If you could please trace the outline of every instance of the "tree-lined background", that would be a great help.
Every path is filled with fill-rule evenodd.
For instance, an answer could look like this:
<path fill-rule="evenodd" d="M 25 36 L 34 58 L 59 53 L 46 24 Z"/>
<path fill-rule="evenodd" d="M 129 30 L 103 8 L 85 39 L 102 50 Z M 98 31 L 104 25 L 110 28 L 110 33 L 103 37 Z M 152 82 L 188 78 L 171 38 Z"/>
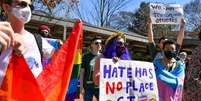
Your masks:
<path fill-rule="evenodd" d="M 105 27 L 115 29 L 122 31 L 128 32 L 128 31 L 137 33 L 138 34 L 146 36 L 146 20 L 149 15 L 149 3 L 147 2 L 141 2 L 138 9 L 131 11 L 126 10 L 125 8 L 128 8 L 129 4 L 133 1 L 129 0 L 83 0 L 82 2 L 78 0 L 32 0 L 34 6 L 36 11 L 42 12 L 50 15 L 70 19 L 80 18 L 81 19 L 86 23 L 96 26 Z M 189 3 L 184 5 L 184 12 L 186 23 L 186 27 L 187 31 L 198 33 L 201 29 L 201 0 L 191 0 Z M 154 25 L 154 34 L 156 37 L 165 36 L 171 36 L 169 33 L 173 32 L 178 30 L 178 26 L 168 25 Z M 4 14 L 2 9 L 0 7 L 0 18 L 1 20 L 5 20 Z M 85 9 L 88 7 L 86 6 L 91 6 L 90 9 Z"/>
<path fill-rule="evenodd" d="M 141 2 L 139 8 L 132 11 L 125 10 L 125 9 L 131 2 L 131 0 L 90 0 L 82 1 L 86 3 L 80 3 L 82 2 L 78 0 L 33 0 L 33 4 L 35 7 L 35 11 L 38 11 L 46 13 L 54 16 L 68 18 L 66 19 L 71 19 L 80 18 L 86 23 L 97 26 L 110 28 L 119 30 L 127 32 L 134 32 L 138 34 L 146 36 L 147 29 L 146 26 L 146 20 L 148 16 L 149 18 L 149 3 L 147 2 Z M 201 28 L 201 0 L 193 0 L 188 3 L 189 4 L 184 5 L 184 12 L 186 23 L 186 27 L 187 31 L 194 32 L 199 32 Z M 169 33 L 179 30 L 178 26 L 168 25 L 154 25 L 154 32 L 156 36 L 156 37 L 165 36 L 172 36 Z M 84 9 L 88 7 L 85 6 L 91 6 L 91 9 Z"/>

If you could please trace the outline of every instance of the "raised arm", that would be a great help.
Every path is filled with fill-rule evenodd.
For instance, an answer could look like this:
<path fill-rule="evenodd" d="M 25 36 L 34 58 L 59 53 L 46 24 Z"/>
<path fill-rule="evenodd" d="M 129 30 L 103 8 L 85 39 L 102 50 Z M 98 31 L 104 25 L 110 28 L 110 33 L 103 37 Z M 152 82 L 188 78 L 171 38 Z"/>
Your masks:
<path fill-rule="evenodd" d="M 151 18 L 148 18 L 147 26 L 148 28 L 148 34 L 147 32 L 148 36 L 148 42 L 150 43 L 154 43 L 153 31 Z"/>
<path fill-rule="evenodd" d="M 150 17 L 149 16 L 147 24 L 148 30 L 147 29 L 148 33 L 147 31 L 148 39 L 148 43 L 150 55 L 151 55 L 154 60 L 156 53 L 157 55 L 157 50 L 154 40 L 153 33 L 152 22 Z"/>
<path fill-rule="evenodd" d="M 182 44 L 184 37 L 185 27 L 184 29 L 185 24 L 184 19 L 182 19 L 181 18 L 180 29 L 177 36 L 177 44 L 181 46 L 182 46 Z"/>

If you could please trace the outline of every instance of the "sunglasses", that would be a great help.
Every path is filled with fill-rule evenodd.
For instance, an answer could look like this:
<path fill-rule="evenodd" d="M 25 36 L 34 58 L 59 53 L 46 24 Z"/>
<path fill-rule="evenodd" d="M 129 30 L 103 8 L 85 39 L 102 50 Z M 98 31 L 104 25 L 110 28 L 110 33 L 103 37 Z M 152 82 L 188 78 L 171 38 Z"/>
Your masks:
<path fill-rule="evenodd" d="M 16 2 L 14 6 L 16 7 L 25 8 L 29 6 L 31 10 L 34 10 L 34 6 L 30 4 L 28 4 L 28 3 L 24 1 L 19 1 L 21 2 Z"/>
<path fill-rule="evenodd" d="M 100 45 L 103 43 L 99 42 L 94 42 L 95 45 L 101 44 Z"/>
<path fill-rule="evenodd" d="M 50 32 L 45 31 L 41 31 L 41 33 L 48 34 Z"/>
<path fill-rule="evenodd" d="M 120 41 L 119 42 L 118 40 L 117 45 L 120 46 L 124 45 L 124 42 Z"/>

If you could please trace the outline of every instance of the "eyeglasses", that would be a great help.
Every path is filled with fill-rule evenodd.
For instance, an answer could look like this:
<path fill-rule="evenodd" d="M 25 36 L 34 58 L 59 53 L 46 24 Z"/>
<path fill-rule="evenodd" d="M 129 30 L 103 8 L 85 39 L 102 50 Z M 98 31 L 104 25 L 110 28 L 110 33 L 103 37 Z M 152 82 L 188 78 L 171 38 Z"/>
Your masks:
<path fill-rule="evenodd" d="M 14 5 L 15 7 L 26 8 L 28 5 L 32 11 L 33 9 L 34 11 L 34 6 L 30 4 L 28 4 L 28 3 L 24 1 L 20 1 L 20 2 L 13 3 L 16 5 Z"/>

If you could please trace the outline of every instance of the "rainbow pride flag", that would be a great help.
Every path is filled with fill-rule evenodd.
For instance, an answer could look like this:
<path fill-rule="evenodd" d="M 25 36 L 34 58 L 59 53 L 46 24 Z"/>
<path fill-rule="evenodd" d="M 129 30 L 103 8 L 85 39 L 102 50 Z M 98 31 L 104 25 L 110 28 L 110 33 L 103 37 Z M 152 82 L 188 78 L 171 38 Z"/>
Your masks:
<path fill-rule="evenodd" d="M 79 41 L 78 50 L 77 48 L 76 56 L 74 64 L 72 73 L 70 81 L 68 88 L 67 93 L 65 100 L 66 101 L 74 101 L 75 97 L 76 97 L 77 89 L 79 81 L 80 67 L 81 67 L 82 59 L 82 35 Z"/>
<path fill-rule="evenodd" d="M 1 76 L 2 77 L 1 81 L 0 96 L 0 101 L 64 101 L 65 99 L 66 93 L 69 83 L 73 68 L 73 66 L 76 60 L 76 55 L 78 52 L 80 48 L 78 49 L 79 46 L 82 41 L 82 37 L 83 31 L 82 23 L 79 19 L 75 25 L 71 33 L 70 33 L 68 38 L 60 49 L 54 53 L 50 63 L 47 65 L 40 75 L 36 78 L 34 77 L 25 60 L 23 56 L 18 56 L 14 54 L 13 55 L 11 51 L 11 56 L 7 56 L 11 58 L 4 58 L 10 62 L 7 63 L 7 61 L 0 62 L 1 63 L 0 67 L 3 68 L 1 72 L 3 72 Z M 7 65 L 3 65 L 3 64 L 7 64 Z"/>

